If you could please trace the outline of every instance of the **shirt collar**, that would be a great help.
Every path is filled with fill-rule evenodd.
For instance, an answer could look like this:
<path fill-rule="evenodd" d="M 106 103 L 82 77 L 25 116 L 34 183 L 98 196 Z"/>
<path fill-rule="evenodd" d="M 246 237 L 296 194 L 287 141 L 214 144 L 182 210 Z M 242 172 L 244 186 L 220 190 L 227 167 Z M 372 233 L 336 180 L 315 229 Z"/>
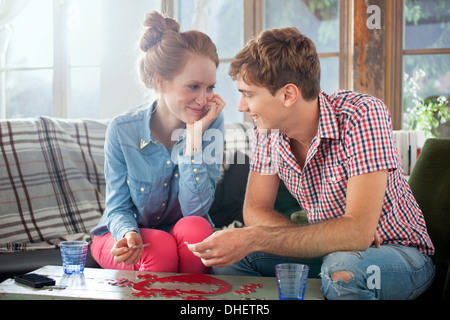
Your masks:
<path fill-rule="evenodd" d="M 143 127 L 143 132 L 141 136 L 143 141 L 144 141 L 148 143 L 152 142 L 156 142 L 151 132 L 150 123 L 151 118 L 156 108 L 157 101 L 154 101 L 147 110 L 145 115 L 143 118 L 143 124 L 142 129 Z"/>
<path fill-rule="evenodd" d="M 151 142 L 153 143 L 157 143 L 157 140 L 153 137 L 152 132 L 150 125 L 151 119 L 157 107 L 157 101 L 154 101 L 149 108 L 148 107 L 146 113 L 143 119 L 143 131 L 141 135 L 141 149 L 143 149 L 147 144 Z M 178 140 L 178 141 L 182 141 L 185 138 L 186 134 L 186 130 L 184 130 L 184 131 L 180 136 Z"/>
<path fill-rule="evenodd" d="M 328 96 L 325 92 L 321 91 L 319 95 L 319 105 L 320 113 L 318 129 L 318 136 L 322 138 L 339 139 L 339 129 L 334 108 L 331 104 L 330 100 Z"/>

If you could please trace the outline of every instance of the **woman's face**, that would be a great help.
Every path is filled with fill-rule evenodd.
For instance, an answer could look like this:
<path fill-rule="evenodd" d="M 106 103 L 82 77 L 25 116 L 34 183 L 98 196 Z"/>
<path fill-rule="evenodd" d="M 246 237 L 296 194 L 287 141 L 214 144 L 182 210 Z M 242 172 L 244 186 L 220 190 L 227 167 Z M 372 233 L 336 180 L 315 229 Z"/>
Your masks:
<path fill-rule="evenodd" d="M 184 123 L 190 124 L 202 118 L 214 95 L 214 89 L 216 82 L 216 64 L 209 58 L 204 56 L 190 55 L 182 71 L 170 81 L 163 81 L 163 86 L 160 91 L 162 100 L 161 102 L 165 103 L 169 112 Z"/>

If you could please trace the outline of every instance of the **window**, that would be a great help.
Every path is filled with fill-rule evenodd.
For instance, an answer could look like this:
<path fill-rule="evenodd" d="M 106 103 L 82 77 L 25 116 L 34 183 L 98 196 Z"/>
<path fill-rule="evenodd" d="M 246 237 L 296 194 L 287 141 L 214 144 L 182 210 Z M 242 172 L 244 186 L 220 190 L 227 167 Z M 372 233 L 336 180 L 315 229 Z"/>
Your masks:
<path fill-rule="evenodd" d="M 53 74 L 53 21 L 52 17 L 53 5 L 51 1 L 33 1 L 14 20 L 9 30 L 9 46 L 4 45 L 0 67 L 0 81 L 2 112 L 2 118 L 28 116 L 35 112 L 37 114 L 50 115 L 52 110 Z"/>
<path fill-rule="evenodd" d="M 226 99 L 228 106 L 225 111 L 226 120 L 230 122 L 242 121 L 245 116 L 236 110 L 240 97 L 235 84 L 228 75 L 229 64 L 234 56 L 250 38 L 260 33 L 263 29 L 287 26 L 296 26 L 316 43 L 322 65 L 322 87 L 329 92 L 341 87 L 351 89 L 351 65 L 348 52 L 343 44 L 352 42 L 344 40 L 349 30 L 346 15 L 346 8 L 351 6 L 351 0 L 285 0 L 282 7 L 274 0 L 107 0 L 4 0 L 0 3 L 28 3 L 9 25 L 13 32 L 3 55 L 0 42 L 0 117 L 7 118 L 37 116 L 110 118 L 133 106 L 146 102 L 149 98 L 139 80 L 137 63 L 140 52 L 137 44 L 140 37 L 145 13 L 154 10 L 172 12 L 181 24 L 182 30 L 197 29 L 209 34 L 218 47 L 220 62 L 216 91 Z M 0 24 L 4 17 L 0 14 Z"/>
<path fill-rule="evenodd" d="M 1 0 L 0 5 L 0 118 L 37 116 L 110 118 L 131 107 L 146 102 L 149 98 L 138 77 L 139 40 L 145 13 L 154 10 L 170 12 L 179 20 L 182 30 L 198 29 L 209 34 L 218 47 L 220 62 L 216 91 L 226 99 L 228 105 L 224 112 L 228 122 L 242 121 L 246 116 L 236 111 L 240 96 L 228 74 L 229 63 L 250 38 L 269 28 L 296 26 L 316 43 L 322 66 L 322 88 L 329 93 L 339 88 L 352 89 L 358 75 L 356 61 L 352 62 L 353 34 L 366 27 L 352 24 L 359 23 L 353 7 L 368 7 L 367 0 L 211 0 Z M 386 19 L 383 34 L 386 38 L 385 53 L 385 82 L 378 85 L 391 112 L 395 130 L 403 127 L 412 101 L 411 95 L 416 94 L 422 99 L 438 96 L 450 96 L 450 8 L 447 0 L 403 0 L 380 2 L 381 13 Z M 371 40 L 357 45 L 370 46 Z M 417 89 L 411 89 L 414 82 Z M 358 17 L 365 12 L 357 12 Z"/>
<path fill-rule="evenodd" d="M 0 109 L 2 118 L 29 117 L 41 115 L 76 118 L 110 118 L 136 105 L 146 102 L 147 97 L 141 86 L 137 70 L 139 53 L 138 41 L 141 35 L 142 27 L 146 12 L 153 10 L 161 10 L 161 0 L 118 0 L 114 1 L 96 0 L 31 0 L 9 24 L 10 38 L 8 44 L 0 43 L 0 48 L 5 47 L 4 54 L 0 49 Z M 20 1 L 9 0 L 0 2 L 0 5 L 16 5 Z M 4 17 L 0 14 L 0 23 Z"/>
<path fill-rule="evenodd" d="M 403 5 L 404 19 L 403 67 L 404 80 L 403 87 L 403 121 L 408 115 L 410 108 L 414 107 L 415 100 L 435 99 L 438 96 L 450 97 L 450 8 L 448 0 L 405 0 Z"/>

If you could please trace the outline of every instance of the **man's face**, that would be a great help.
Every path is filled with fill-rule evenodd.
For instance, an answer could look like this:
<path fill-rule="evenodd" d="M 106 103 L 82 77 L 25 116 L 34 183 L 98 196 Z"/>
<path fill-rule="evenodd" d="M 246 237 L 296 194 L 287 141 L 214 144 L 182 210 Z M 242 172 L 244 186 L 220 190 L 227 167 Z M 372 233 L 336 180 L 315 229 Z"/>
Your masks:
<path fill-rule="evenodd" d="M 241 97 L 238 108 L 239 112 L 247 112 L 253 119 L 254 124 L 261 130 L 280 129 L 278 123 L 280 119 L 279 115 L 280 107 L 282 100 L 278 91 L 274 97 L 267 88 L 249 84 L 247 84 L 240 75 L 237 82 L 238 91 L 241 92 Z"/>

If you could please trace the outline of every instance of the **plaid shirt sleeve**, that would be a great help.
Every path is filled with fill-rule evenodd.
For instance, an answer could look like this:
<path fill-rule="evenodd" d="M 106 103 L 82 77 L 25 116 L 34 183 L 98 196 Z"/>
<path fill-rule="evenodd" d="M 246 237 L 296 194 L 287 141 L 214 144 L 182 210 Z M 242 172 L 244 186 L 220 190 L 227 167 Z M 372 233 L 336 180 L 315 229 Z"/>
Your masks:
<path fill-rule="evenodd" d="M 389 113 L 383 102 L 375 98 L 370 99 L 365 99 L 357 109 L 353 116 L 349 121 L 349 126 L 345 136 L 345 144 L 347 148 L 347 159 L 349 159 L 347 170 L 349 177 L 382 170 L 392 170 L 398 168 L 398 164 L 396 160 L 396 146 L 392 134 L 392 127 Z"/>
<path fill-rule="evenodd" d="M 259 132 L 257 128 L 255 128 L 254 138 L 252 144 L 252 152 L 250 164 L 250 169 L 253 171 L 268 175 L 273 175 L 277 173 L 277 168 L 273 160 L 272 154 L 272 150 L 274 138 L 274 134 L 263 134 Z"/>

